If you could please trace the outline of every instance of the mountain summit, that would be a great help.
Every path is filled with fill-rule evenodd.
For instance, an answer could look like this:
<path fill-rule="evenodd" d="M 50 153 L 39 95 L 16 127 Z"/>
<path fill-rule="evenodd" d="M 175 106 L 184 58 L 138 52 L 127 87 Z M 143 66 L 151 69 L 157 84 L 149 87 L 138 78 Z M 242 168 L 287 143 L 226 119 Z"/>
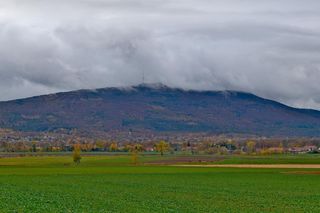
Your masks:
<path fill-rule="evenodd" d="M 181 89 L 171 88 L 161 84 L 142 84 L 137 86 L 116 88 L 107 88 L 92 90 L 82 90 L 35 97 L 5 102 L 0 102 L 0 128 L 10 128 L 25 131 L 48 131 L 60 128 L 74 128 L 89 131 L 147 131 L 164 133 L 169 132 L 185 133 L 190 132 L 227 133 L 252 134 L 268 136 L 320 136 L 320 112 L 315 110 L 296 109 L 271 100 L 264 99 L 249 93 L 230 91 L 190 91 Z"/>

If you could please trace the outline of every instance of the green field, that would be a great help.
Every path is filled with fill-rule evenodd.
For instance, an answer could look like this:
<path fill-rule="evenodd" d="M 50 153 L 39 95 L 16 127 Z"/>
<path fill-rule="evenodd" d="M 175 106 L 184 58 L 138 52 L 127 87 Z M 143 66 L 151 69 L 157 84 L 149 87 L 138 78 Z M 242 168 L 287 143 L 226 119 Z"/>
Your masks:
<path fill-rule="evenodd" d="M 145 165 L 144 162 L 151 162 L 162 158 L 158 156 L 140 157 L 140 165 L 131 165 L 129 156 L 84 156 L 80 165 L 73 165 L 71 156 L 44 156 L 40 157 L 0 158 L 0 212 L 153 212 L 320 212 L 320 178 L 319 174 L 297 174 L 296 171 L 303 171 L 307 173 L 311 171 L 320 172 L 320 170 L 312 169 L 272 169 L 194 168 L 171 166 Z M 298 156 L 271 156 L 265 157 L 247 156 L 227 157 L 217 163 L 278 163 L 317 163 L 320 159 L 319 155 L 302 155 Z M 166 156 L 164 158 L 169 159 L 173 156 Z"/>
<path fill-rule="evenodd" d="M 239 156 L 234 156 L 232 155 L 223 157 L 223 160 L 215 162 L 213 163 L 216 164 L 320 164 L 320 155 L 316 154 L 300 154 L 296 155 L 284 154 L 277 154 L 279 155 L 259 156 L 251 156 L 245 155 Z"/>

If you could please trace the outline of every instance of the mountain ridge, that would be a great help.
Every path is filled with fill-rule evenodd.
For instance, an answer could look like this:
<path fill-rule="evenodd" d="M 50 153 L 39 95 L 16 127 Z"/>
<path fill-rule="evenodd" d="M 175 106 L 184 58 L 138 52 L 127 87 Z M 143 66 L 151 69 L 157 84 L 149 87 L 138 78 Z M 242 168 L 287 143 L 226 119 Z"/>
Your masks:
<path fill-rule="evenodd" d="M 222 133 L 253 134 L 271 136 L 320 136 L 320 110 L 294 108 L 278 102 L 260 97 L 251 93 L 236 91 L 208 91 L 186 90 L 178 88 L 172 88 L 162 84 L 141 84 L 133 87 L 115 87 L 79 90 L 38 96 L 22 99 L 0 102 L 0 127 L 24 131 L 49 131 L 59 128 L 73 128 L 94 131 L 131 131 L 172 132 L 208 132 L 214 134 Z"/>
<path fill-rule="evenodd" d="M 229 94 L 235 93 L 233 94 L 240 94 L 249 95 L 262 99 L 276 103 L 283 106 L 297 110 L 308 111 L 320 112 L 320 110 L 309 108 L 296 107 L 285 104 L 278 101 L 256 95 L 256 94 L 244 91 L 236 90 L 206 90 L 188 89 L 173 87 L 166 86 L 165 84 L 159 83 L 143 83 L 136 85 L 130 86 L 108 87 L 104 87 L 92 89 L 81 89 L 61 92 L 53 93 L 46 94 L 33 96 L 22 98 L 14 99 L 10 100 L 0 101 L 0 104 L 3 103 L 18 101 L 22 100 L 26 100 L 35 98 L 39 98 L 47 96 L 51 96 L 62 95 L 67 93 L 88 92 L 96 92 L 102 90 L 106 90 L 113 89 L 123 91 L 133 91 L 137 89 L 138 88 L 144 88 L 157 89 L 164 88 L 174 90 L 178 90 L 188 92 L 210 93 L 210 92 L 214 93 Z"/>

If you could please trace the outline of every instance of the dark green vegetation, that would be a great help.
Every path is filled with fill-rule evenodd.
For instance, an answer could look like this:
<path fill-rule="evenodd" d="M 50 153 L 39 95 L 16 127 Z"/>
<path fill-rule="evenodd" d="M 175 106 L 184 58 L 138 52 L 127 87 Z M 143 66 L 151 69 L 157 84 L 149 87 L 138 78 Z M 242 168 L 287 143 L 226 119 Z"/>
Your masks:
<path fill-rule="evenodd" d="M 296 174 L 295 171 L 316 171 L 318 170 L 284 169 L 245 169 L 223 168 L 185 168 L 170 166 L 143 165 L 143 162 L 151 162 L 159 160 L 159 156 L 140 157 L 140 165 L 134 166 L 130 164 L 130 156 L 92 156 L 84 157 L 79 165 L 73 165 L 71 156 L 0 158 L 0 212 L 319 212 L 320 189 L 319 174 Z M 281 158 L 283 162 L 294 163 L 294 162 L 305 163 L 315 162 L 320 158 L 315 155 L 302 155 L 298 157 L 286 156 Z M 278 156 L 262 157 L 264 158 L 253 157 L 254 163 L 265 162 L 274 162 Z M 250 157 L 232 157 L 225 163 L 233 162 L 249 161 Z M 173 157 L 163 156 L 168 160 Z"/>
<path fill-rule="evenodd" d="M 158 133 L 171 132 L 188 133 L 192 132 L 205 133 L 230 133 L 251 134 L 269 136 L 320 136 L 320 112 L 315 110 L 306 110 L 292 108 L 271 100 L 264 99 L 248 93 L 228 91 L 189 91 L 171 88 L 161 85 L 155 86 L 143 85 L 130 88 L 109 88 L 94 90 L 83 90 L 37 97 L 0 103 L 0 128 L 7 128 L 25 131 L 52 131 L 60 128 L 71 129 L 75 128 L 80 131 L 93 132 L 111 132 L 115 130 L 127 133 L 131 131 L 136 132 L 154 132 Z"/>

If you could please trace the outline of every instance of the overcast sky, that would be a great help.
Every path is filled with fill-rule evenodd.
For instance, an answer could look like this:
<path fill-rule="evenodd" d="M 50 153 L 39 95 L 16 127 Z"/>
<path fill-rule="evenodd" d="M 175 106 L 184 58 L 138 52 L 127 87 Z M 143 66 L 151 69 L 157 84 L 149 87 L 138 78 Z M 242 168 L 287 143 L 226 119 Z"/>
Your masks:
<path fill-rule="evenodd" d="M 147 83 L 161 82 L 170 86 L 203 90 L 238 90 L 250 92 L 294 106 L 320 109 L 320 0 L 175 0 L 0 0 L 0 100 L 6 100 L 75 89 L 133 85 L 141 83 L 144 71 Z"/>

